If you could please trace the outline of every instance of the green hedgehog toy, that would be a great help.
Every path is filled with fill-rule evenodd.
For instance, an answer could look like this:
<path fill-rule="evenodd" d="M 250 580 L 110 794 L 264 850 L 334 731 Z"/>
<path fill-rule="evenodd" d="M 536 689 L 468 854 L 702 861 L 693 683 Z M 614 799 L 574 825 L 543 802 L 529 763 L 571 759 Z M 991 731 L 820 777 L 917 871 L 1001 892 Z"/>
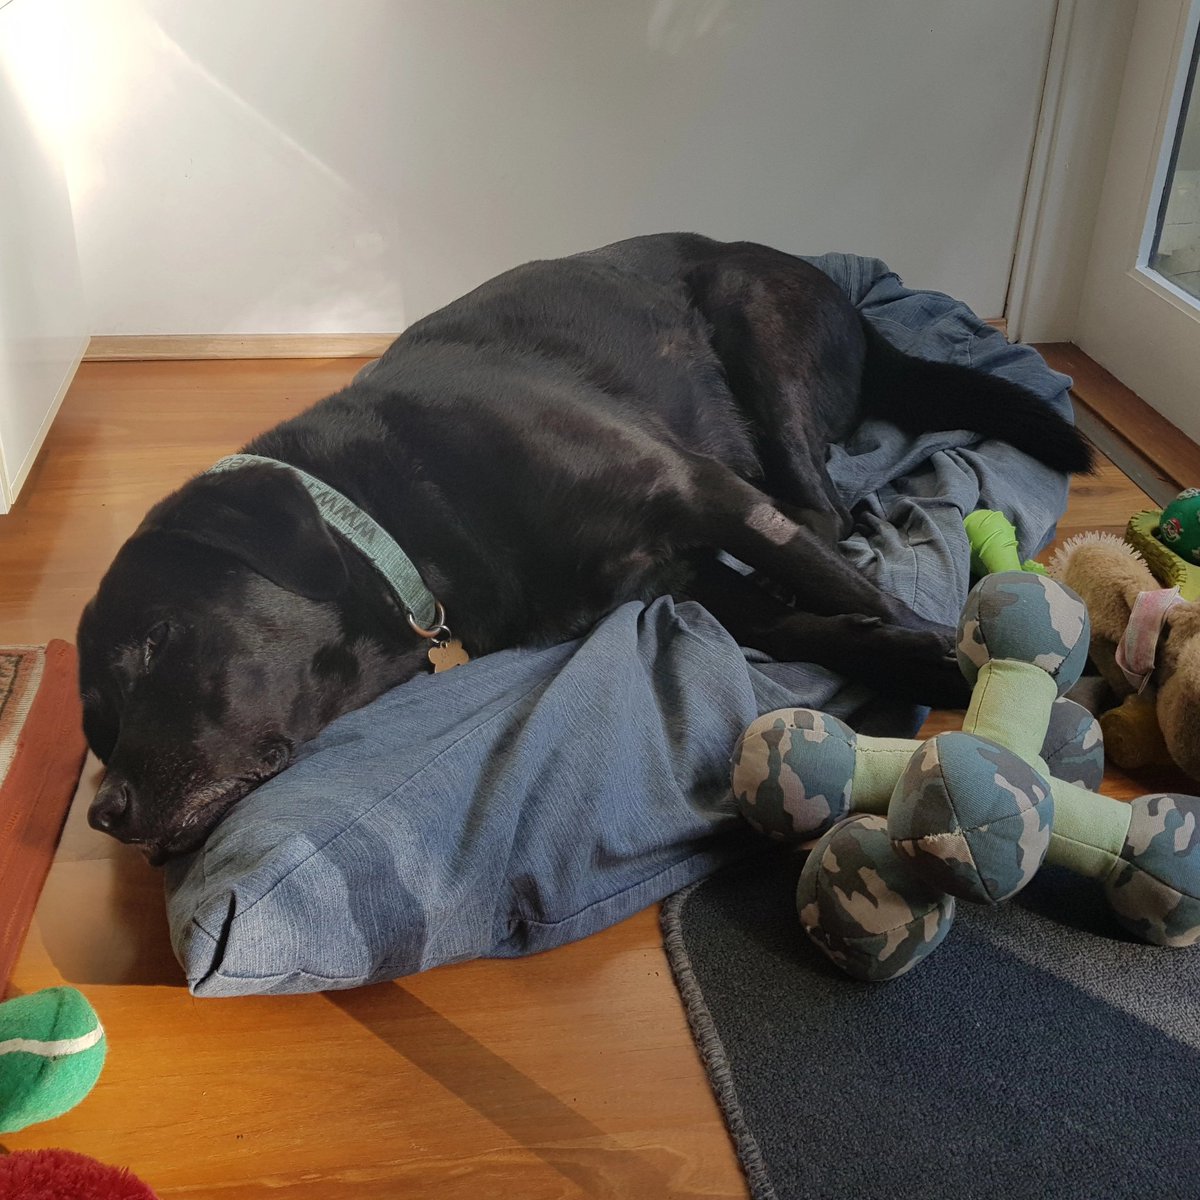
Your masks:
<path fill-rule="evenodd" d="M 81 1101 L 92 1089 L 100 1073 L 106 1053 L 106 1038 L 97 1014 L 82 993 L 72 987 L 53 987 L 0 1003 L 0 1133 L 10 1133 L 63 1114 Z"/>
<path fill-rule="evenodd" d="M 953 921 L 955 898 L 996 904 L 1022 889 L 1045 860 L 1099 879 L 1118 922 L 1145 941 L 1182 947 L 1200 940 L 1200 797 L 1153 794 L 1126 804 L 1095 793 L 1103 769 L 1101 737 L 1091 716 L 1058 697 L 1076 682 L 1086 659 L 1089 637 L 1086 609 L 1070 590 L 1043 576 L 1014 572 L 988 576 L 971 592 L 959 626 L 958 662 L 975 690 L 961 732 L 942 733 L 926 742 L 860 737 L 834 717 L 808 710 L 784 710 L 758 718 L 740 739 L 733 758 L 733 787 L 743 814 L 766 832 L 799 840 L 820 836 L 802 871 L 796 899 L 803 928 L 818 947 L 851 975 L 866 980 L 889 980 L 912 968 L 942 943 Z"/>
<path fill-rule="evenodd" d="M 1164 587 L 1178 586 L 1184 600 L 1191 602 L 1200 598 L 1200 489 L 1190 488 L 1181 492 L 1162 510 L 1144 510 L 1130 517 L 1124 539 L 1135 548 Z"/>
<path fill-rule="evenodd" d="M 1188 488 L 1179 493 L 1162 511 L 1156 532 L 1159 539 L 1181 558 L 1192 564 L 1200 564 L 1200 489 Z"/>

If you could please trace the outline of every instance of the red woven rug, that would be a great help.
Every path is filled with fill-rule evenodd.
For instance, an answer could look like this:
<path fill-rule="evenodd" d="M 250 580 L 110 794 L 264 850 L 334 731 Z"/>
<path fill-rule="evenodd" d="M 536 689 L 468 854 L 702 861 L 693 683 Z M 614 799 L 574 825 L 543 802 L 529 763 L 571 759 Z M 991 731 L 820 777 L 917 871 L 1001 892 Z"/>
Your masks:
<path fill-rule="evenodd" d="M 0 646 L 0 988 L 2 992 L 27 931 L 72 798 L 77 787 L 86 752 L 76 678 L 77 664 L 75 648 L 57 639 L 45 647 Z"/>

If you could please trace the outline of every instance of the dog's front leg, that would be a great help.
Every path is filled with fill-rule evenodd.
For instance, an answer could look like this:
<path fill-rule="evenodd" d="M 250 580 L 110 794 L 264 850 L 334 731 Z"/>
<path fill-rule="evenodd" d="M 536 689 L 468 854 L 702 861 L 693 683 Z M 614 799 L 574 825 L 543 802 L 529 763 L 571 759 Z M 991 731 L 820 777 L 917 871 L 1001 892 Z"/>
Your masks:
<path fill-rule="evenodd" d="M 949 708 L 966 707 L 970 693 L 944 632 L 907 629 L 887 625 L 879 618 L 855 613 L 827 615 L 798 611 L 770 596 L 761 586 L 713 558 L 698 560 L 688 595 L 704 605 L 742 645 L 753 647 L 783 662 L 811 662 L 868 684 L 887 694 L 916 703 Z"/>
<path fill-rule="evenodd" d="M 818 534 L 789 518 L 771 498 L 713 459 L 700 455 L 689 455 L 692 490 L 689 502 L 691 544 L 726 551 L 794 593 L 797 610 L 820 615 L 859 614 L 907 629 L 939 634 L 952 645 L 954 630 L 921 617 L 901 601 L 879 589 Z"/>

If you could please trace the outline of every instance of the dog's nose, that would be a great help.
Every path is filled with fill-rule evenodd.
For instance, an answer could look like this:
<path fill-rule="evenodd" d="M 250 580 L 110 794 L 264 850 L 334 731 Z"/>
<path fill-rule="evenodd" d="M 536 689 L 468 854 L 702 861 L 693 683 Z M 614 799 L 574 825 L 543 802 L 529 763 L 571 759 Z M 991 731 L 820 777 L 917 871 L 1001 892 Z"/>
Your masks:
<path fill-rule="evenodd" d="M 131 804 L 131 790 L 127 781 L 105 781 L 99 790 L 89 809 L 88 819 L 91 826 L 96 829 L 115 836 L 119 827 L 129 815 Z"/>

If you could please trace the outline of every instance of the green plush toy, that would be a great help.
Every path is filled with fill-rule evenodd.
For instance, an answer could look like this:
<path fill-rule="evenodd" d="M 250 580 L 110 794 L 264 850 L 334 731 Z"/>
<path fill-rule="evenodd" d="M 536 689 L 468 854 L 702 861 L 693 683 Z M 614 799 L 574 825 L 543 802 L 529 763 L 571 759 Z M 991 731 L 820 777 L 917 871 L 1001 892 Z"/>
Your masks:
<path fill-rule="evenodd" d="M 1156 509 L 1143 509 L 1129 518 L 1124 539 L 1144 558 L 1154 577 L 1163 588 L 1178 588 L 1183 599 L 1191 602 L 1200 599 L 1200 567 L 1177 553 L 1163 535 L 1163 513 Z M 1178 533 L 1183 534 L 1182 518 L 1174 517 L 1178 522 Z M 1175 498 L 1176 503 L 1188 498 L 1185 492 Z M 1173 523 L 1169 532 L 1177 532 Z"/>
<path fill-rule="evenodd" d="M 53 987 L 0 1003 L 0 1133 L 10 1133 L 63 1114 L 81 1101 L 92 1089 L 100 1073 L 106 1053 L 106 1038 L 97 1014 L 83 994 L 71 987 Z"/>
<path fill-rule="evenodd" d="M 1157 528 L 1157 536 L 1172 552 L 1191 564 L 1200 564 L 1200 489 L 1188 488 L 1179 493 L 1162 511 Z"/>
<path fill-rule="evenodd" d="M 1046 568 L 1033 560 L 1020 561 L 1015 528 L 1001 511 L 981 509 L 973 512 L 964 518 L 970 552 L 971 575 L 976 579 L 988 574 L 1019 570 L 1046 575 Z"/>
<path fill-rule="evenodd" d="M 958 662 L 975 691 L 961 731 L 941 734 L 926 742 L 858 736 L 838 719 L 808 710 L 783 710 L 760 717 L 740 739 L 733 758 L 733 788 L 743 814 L 762 829 L 803 841 L 823 833 L 803 868 L 796 897 L 802 927 L 815 944 L 847 973 L 866 980 L 888 980 L 912 968 L 941 944 L 953 921 L 955 897 L 988 904 L 1003 901 L 1026 885 L 1044 860 L 1100 880 L 1116 920 L 1145 941 L 1181 947 L 1200 941 L 1200 797 L 1153 794 L 1125 804 L 1092 791 L 1102 773 L 1101 738 L 1093 719 L 1059 699 L 1081 674 L 1089 642 L 1087 612 L 1074 592 L 1043 576 L 1014 572 L 988 576 L 972 590 L 959 627 Z"/>

